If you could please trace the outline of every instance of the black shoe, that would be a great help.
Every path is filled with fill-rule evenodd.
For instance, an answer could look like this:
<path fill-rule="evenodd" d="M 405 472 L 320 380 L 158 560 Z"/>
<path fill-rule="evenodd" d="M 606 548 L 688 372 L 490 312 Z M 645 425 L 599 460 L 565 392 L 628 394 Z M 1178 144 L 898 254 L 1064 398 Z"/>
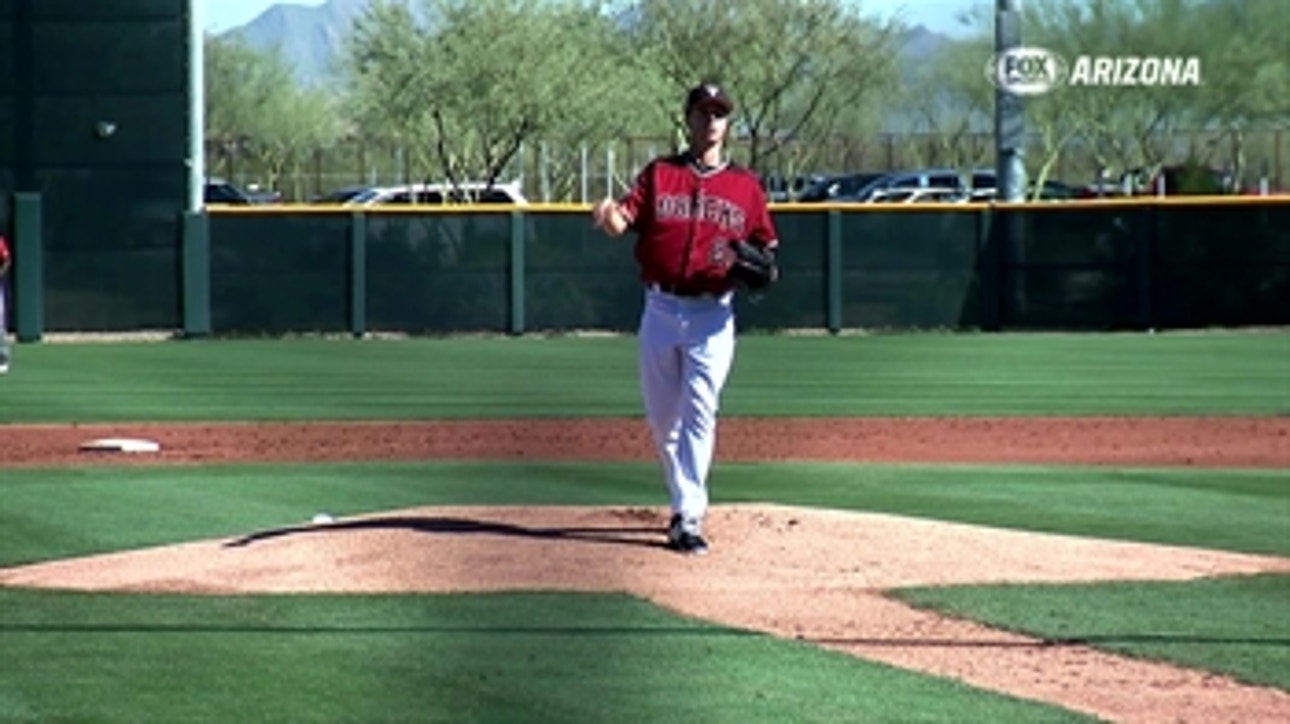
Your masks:
<path fill-rule="evenodd" d="M 703 555 L 708 553 L 709 549 L 707 542 L 699 533 L 686 530 L 681 516 L 678 514 L 673 516 L 669 525 L 667 547 L 680 553 L 691 555 Z"/>

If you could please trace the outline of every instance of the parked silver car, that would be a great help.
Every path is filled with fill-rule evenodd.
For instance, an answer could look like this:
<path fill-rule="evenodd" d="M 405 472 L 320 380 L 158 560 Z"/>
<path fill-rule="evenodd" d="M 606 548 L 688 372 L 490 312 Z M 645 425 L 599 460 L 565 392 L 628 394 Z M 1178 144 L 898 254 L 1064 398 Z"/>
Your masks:
<path fill-rule="evenodd" d="M 959 170 L 950 168 L 933 168 L 931 169 L 896 171 L 884 174 L 857 189 L 852 200 L 861 202 L 868 201 L 878 194 L 899 189 L 947 189 L 961 194 L 967 191 L 967 187 Z"/>
<path fill-rule="evenodd" d="M 875 204 L 882 203 L 900 203 L 904 204 L 923 203 L 962 203 L 968 201 L 968 196 L 963 189 L 952 187 L 930 187 L 920 188 L 905 187 L 901 188 L 880 189 L 873 191 L 863 203 Z"/>
<path fill-rule="evenodd" d="M 886 174 L 879 172 L 859 172 L 857 173 L 833 174 L 820 176 L 799 192 L 793 200 L 804 203 L 835 202 L 854 201 L 857 191 Z"/>
<path fill-rule="evenodd" d="M 373 187 L 360 192 L 345 201 L 345 205 L 360 206 L 395 204 L 423 204 L 468 203 L 524 205 L 528 203 L 517 183 L 489 184 L 482 182 L 463 182 L 455 185 L 437 183 L 431 184 L 424 183 Z"/>

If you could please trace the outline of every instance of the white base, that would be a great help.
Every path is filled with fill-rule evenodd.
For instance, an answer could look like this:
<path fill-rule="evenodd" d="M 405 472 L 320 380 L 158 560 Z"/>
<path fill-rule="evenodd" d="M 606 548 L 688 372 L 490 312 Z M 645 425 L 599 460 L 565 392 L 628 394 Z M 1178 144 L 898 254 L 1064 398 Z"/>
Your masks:
<path fill-rule="evenodd" d="M 104 438 L 83 443 L 80 447 L 81 451 L 100 452 L 150 453 L 160 451 L 160 444 L 152 440 L 121 438 Z"/>

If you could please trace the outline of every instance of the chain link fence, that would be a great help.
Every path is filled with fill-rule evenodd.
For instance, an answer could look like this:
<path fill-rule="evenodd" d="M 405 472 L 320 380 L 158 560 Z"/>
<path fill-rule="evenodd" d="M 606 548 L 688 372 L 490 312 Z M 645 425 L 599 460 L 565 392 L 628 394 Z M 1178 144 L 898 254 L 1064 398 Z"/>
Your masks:
<path fill-rule="evenodd" d="M 272 152 L 245 139 L 207 143 L 207 173 L 248 189 L 277 191 L 287 202 L 307 202 L 344 187 L 447 181 L 427 164 L 417 162 L 406 148 L 356 139 L 304 151 Z M 884 134 L 812 144 L 784 144 L 768 155 L 762 147 L 758 169 L 770 190 L 790 194 L 814 174 L 877 172 L 925 168 L 955 168 L 965 171 L 994 165 L 993 137 L 990 133 L 968 132 L 957 134 L 920 133 Z M 501 181 L 518 181 L 527 199 L 534 202 L 581 203 L 622 192 L 642 166 L 655 156 L 675 150 L 672 140 L 664 138 L 630 138 L 601 144 L 535 141 L 524 144 L 510 161 Z M 1194 158 L 1236 179 L 1243 189 L 1287 190 L 1290 180 L 1290 156 L 1285 128 L 1234 135 L 1209 131 L 1189 131 L 1148 139 L 1147 153 L 1166 165 Z M 1068 143 L 1052 163 L 1047 178 L 1081 186 L 1098 183 L 1145 164 L 1141 162 L 1116 163 L 1120 159 L 1079 143 Z M 1041 137 L 1033 136 L 1025 156 L 1032 177 L 1049 156 Z M 747 164 L 753 147 L 748 139 L 736 137 L 728 145 L 732 158 Z"/>

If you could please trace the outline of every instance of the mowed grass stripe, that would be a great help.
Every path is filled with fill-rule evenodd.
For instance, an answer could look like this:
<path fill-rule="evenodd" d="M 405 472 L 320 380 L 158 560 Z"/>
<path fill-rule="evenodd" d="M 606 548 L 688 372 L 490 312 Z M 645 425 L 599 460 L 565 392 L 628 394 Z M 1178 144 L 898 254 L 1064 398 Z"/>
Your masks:
<path fill-rule="evenodd" d="M 1175 582 L 1112 582 L 1082 585 L 972 586 L 906 589 L 892 594 L 911 603 L 1057 643 L 1088 646 L 1135 657 L 1172 662 L 1184 666 L 1225 673 L 1241 681 L 1290 691 L 1290 616 L 1285 615 L 1286 602 L 1290 599 L 1290 575 L 1265 574 Z"/>
<path fill-rule="evenodd" d="M 375 341 L 306 339 L 26 345 L 17 348 L 12 373 L 0 379 L 0 423 L 212 420 L 388 419 L 639 415 L 640 403 L 633 336 L 602 338 L 476 338 Z M 1028 415 L 1290 415 L 1290 333 L 1148 334 L 908 334 L 828 338 L 743 335 L 722 410 L 731 416 Z"/>
<path fill-rule="evenodd" d="M 671 616 L 646 603 L 624 596 L 525 594 L 478 596 L 273 596 L 249 597 L 101 596 L 0 590 L 0 643 L 7 657 L 24 665 L 0 667 L 0 719 L 7 721 L 159 721 L 262 722 L 301 721 L 533 722 L 702 721 L 716 722 L 965 721 L 1081 722 L 1090 720 L 1054 707 L 1009 698 L 942 679 L 879 666 L 811 646 Z"/>
<path fill-rule="evenodd" d="M 209 467 L 7 470 L 0 486 L 0 566 L 192 540 L 238 536 L 256 531 L 303 524 L 321 510 L 340 516 L 433 505 L 666 505 L 666 493 L 654 464 L 426 463 L 321 465 L 234 465 Z M 1290 556 L 1290 487 L 1284 470 L 1212 470 L 809 464 L 717 464 L 712 481 L 714 503 L 767 502 L 894 514 L 1016 529 Z"/>

